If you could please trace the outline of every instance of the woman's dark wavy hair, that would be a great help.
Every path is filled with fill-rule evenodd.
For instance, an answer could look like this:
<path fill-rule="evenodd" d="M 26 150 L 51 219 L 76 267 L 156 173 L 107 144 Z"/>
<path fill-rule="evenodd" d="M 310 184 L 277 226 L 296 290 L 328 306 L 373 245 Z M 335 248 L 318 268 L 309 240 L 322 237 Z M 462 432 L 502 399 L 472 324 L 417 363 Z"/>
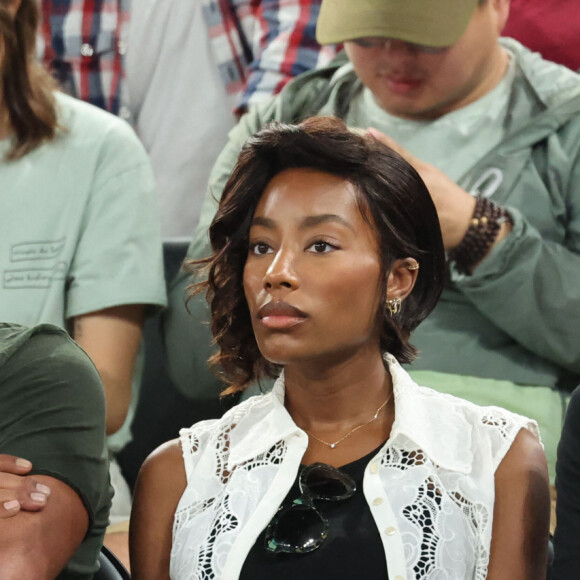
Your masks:
<path fill-rule="evenodd" d="M 50 75 L 41 67 L 36 58 L 36 34 L 39 16 L 36 0 L 23 0 L 14 19 L 0 0 L 0 48 L 4 53 L 0 71 L 1 75 L 0 86 L 9 117 L 9 121 L 15 135 L 12 147 L 7 154 L 7 159 L 16 159 L 22 157 L 45 141 L 54 138 L 57 127 L 56 107 L 53 92 L 55 84 Z"/>
<path fill-rule="evenodd" d="M 402 363 L 410 363 L 418 352 L 409 342 L 410 333 L 433 309 L 443 289 L 445 273 L 445 257 L 438 217 L 429 193 L 416 171 L 394 151 L 372 138 L 349 130 L 342 121 L 331 117 L 315 117 L 296 125 L 273 123 L 250 138 L 242 148 L 236 165 L 225 187 L 217 213 L 210 227 L 209 234 L 213 253 L 211 257 L 193 262 L 192 267 L 208 267 L 207 280 L 191 286 L 192 295 L 205 291 L 211 309 L 211 328 L 219 350 L 210 360 L 213 370 L 230 385 L 223 394 L 244 390 L 251 382 L 266 376 L 276 377 L 280 369 L 262 356 L 255 339 L 243 288 L 243 272 L 248 251 L 248 238 L 251 221 L 256 207 L 266 186 L 275 175 L 289 168 L 309 168 L 346 179 L 356 187 L 358 206 L 364 218 L 376 232 L 383 271 L 383 296 L 386 296 L 387 276 L 395 260 L 410 257 L 416 259 L 420 265 L 416 284 L 397 315 L 390 317 L 383 302 L 378 314 L 382 320 L 381 348 L 391 353 Z"/>

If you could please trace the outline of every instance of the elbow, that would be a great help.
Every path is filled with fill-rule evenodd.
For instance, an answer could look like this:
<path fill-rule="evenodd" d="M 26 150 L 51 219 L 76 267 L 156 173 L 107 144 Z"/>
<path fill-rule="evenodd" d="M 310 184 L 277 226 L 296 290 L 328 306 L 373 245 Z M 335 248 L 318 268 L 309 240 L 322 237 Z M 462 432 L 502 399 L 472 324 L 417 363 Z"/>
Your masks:
<path fill-rule="evenodd" d="M 126 381 L 113 383 L 113 380 L 104 381 L 105 387 L 106 411 L 106 434 L 111 435 L 117 432 L 123 425 L 127 417 L 129 409 L 131 397 L 131 390 L 132 386 L 130 376 Z"/>
<path fill-rule="evenodd" d="M 106 432 L 107 436 L 112 435 L 121 429 L 126 419 L 128 412 L 128 406 L 123 409 L 109 412 L 109 408 L 107 411 L 106 420 Z"/>

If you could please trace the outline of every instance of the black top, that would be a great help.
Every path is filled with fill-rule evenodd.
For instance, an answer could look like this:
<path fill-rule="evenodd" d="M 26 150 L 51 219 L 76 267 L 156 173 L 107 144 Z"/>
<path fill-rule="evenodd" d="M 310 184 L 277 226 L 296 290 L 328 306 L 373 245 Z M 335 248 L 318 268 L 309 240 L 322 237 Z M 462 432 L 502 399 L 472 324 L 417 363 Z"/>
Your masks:
<path fill-rule="evenodd" d="M 552 580 L 573 580 L 579 578 L 580 560 L 580 387 L 573 392 L 567 412 L 558 448 L 558 454 L 556 468 L 556 478 L 557 500 L 556 508 L 557 524 L 554 540 L 554 561 L 552 569 Z"/>
<path fill-rule="evenodd" d="M 329 535 L 319 548 L 306 554 L 273 554 L 264 548 L 264 532 L 261 533 L 248 555 L 240 575 L 240 580 L 296 580 L 351 579 L 363 577 L 367 580 L 388 580 L 384 548 L 377 528 L 363 493 L 363 476 L 367 463 L 378 453 L 379 448 L 367 455 L 339 469 L 350 475 L 357 483 L 357 490 L 351 498 L 343 501 L 315 501 L 316 508 L 329 520 Z M 299 473 L 282 505 L 287 505 L 300 496 L 298 481 Z M 302 465 L 299 472 L 306 467 Z"/>

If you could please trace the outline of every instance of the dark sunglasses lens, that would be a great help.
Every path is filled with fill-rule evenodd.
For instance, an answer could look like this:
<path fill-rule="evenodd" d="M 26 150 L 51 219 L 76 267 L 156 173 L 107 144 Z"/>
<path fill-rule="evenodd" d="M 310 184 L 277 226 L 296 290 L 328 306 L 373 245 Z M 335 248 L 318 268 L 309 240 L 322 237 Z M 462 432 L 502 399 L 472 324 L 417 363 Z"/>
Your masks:
<path fill-rule="evenodd" d="M 281 508 L 266 529 L 265 538 L 265 545 L 268 550 L 275 553 L 306 553 L 317 549 L 327 536 L 328 532 L 328 521 L 311 505 L 302 503 L 298 500 L 289 506 Z"/>
<path fill-rule="evenodd" d="M 315 499 L 332 500 L 336 501 L 346 499 L 352 496 L 356 490 L 356 483 L 349 475 L 327 465 L 323 464 L 313 464 L 303 470 L 300 480 L 302 491 Z"/>

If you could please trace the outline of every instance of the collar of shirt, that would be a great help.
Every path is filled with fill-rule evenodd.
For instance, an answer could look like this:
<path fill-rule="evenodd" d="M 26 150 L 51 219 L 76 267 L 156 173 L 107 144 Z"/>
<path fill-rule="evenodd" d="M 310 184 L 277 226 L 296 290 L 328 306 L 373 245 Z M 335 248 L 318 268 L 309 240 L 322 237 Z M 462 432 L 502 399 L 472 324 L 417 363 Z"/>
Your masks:
<path fill-rule="evenodd" d="M 471 449 L 472 427 L 464 415 L 454 412 L 455 399 L 417 385 L 391 354 L 386 354 L 385 359 L 393 381 L 395 405 L 395 419 L 389 439 L 380 453 L 384 452 L 400 438 L 408 439 L 437 465 L 446 469 L 466 474 L 470 472 L 473 459 Z M 305 451 L 308 444 L 308 435 L 296 425 L 284 406 L 284 376 L 282 372 L 270 393 L 256 397 L 250 412 L 246 413 L 233 428 L 230 434 L 229 470 L 267 451 L 281 440 Z"/>

